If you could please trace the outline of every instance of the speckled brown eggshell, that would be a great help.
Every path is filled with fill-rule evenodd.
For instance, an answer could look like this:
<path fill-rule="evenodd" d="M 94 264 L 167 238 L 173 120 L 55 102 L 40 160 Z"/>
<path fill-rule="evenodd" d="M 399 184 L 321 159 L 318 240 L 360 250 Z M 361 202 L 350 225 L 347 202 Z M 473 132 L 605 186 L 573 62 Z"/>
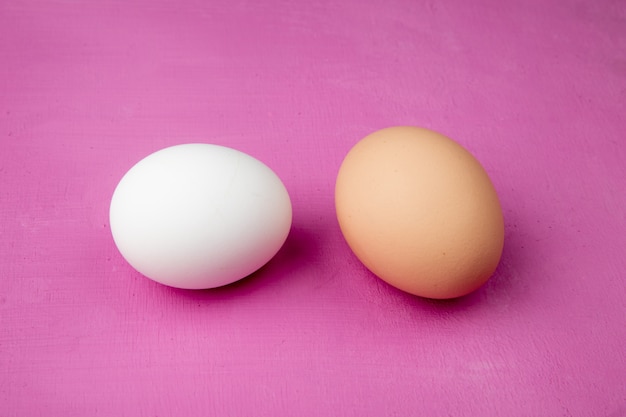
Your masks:
<path fill-rule="evenodd" d="M 504 240 L 504 225 L 501 207 L 494 186 L 480 163 L 462 146 L 445 136 L 430 130 L 414 127 L 390 127 L 370 134 L 355 145 L 346 156 L 339 170 L 335 192 L 336 213 L 341 230 L 352 251 L 369 270 L 391 285 L 409 293 L 427 298 L 446 299 L 466 295 L 483 285 L 495 271 L 502 253 Z"/>

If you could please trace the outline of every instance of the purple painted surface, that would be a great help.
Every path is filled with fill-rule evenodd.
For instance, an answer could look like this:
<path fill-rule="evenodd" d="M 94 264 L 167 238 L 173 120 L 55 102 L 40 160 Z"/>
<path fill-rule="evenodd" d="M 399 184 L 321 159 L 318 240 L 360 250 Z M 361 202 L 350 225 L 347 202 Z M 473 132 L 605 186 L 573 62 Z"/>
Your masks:
<path fill-rule="evenodd" d="M 411 0 L 269 1 L 17 1 L 1 0 L 0 7 L 0 416 L 280 416 L 626 416 L 626 2 L 619 0 L 585 1 Z M 358 263 L 341 237 L 334 215 L 333 190 L 336 172 L 345 153 L 360 138 L 377 129 L 396 124 L 422 125 L 452 136 L 475 154 L 493 178 L 505 211 L 507 238 L 501 266 L 487 286 L 460 301 L 436 302 L 410 297 L 378 281 Z M 170 289 L 143 278 L 126 264 L 115 248 L 108 227 L 108 206 L 115 184 L 132 164 L 157 149 L 193 140 L 233 146 L 264 161 L 282 177 L 294 201 L 294 227 L 285 247 L 266 267 L 248 279 L 220 290 L 194 292 Z"/>

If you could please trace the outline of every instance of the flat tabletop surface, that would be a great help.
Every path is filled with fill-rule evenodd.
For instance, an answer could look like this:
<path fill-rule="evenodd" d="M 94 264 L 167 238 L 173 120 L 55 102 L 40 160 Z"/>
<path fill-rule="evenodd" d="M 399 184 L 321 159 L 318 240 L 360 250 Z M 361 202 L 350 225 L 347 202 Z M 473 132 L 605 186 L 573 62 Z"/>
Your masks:
<path fill-rule="evenodd" d="M 539 416 L 626 417 L 626 4 L 623 0 L 480 0 L 472 1 L 372 0 L 318 1 L 144 0 L 130 1 L 0 0 L 0 416 Z M 337 226 L 333 198 L 334 182 L 342 158 L 358 140 L 377 129 L 396 125 L 420 125 L 448 135 L 469 149 L 486 168 L 501 198 L 506 226 L 505 250 L 498 270 L 486 285 L 472 295 L 451 301 L 429 301 L 397 291 L 368 272 L 350 251 Z M 114 246 L 108 223 L 109 200 L 118 181 L 135 162 L 160 148 L 186 142 L 216 143 L 239 149 L 263 161 L 281 177 L 291 196 L 295 218 L 289 238 L 277 256 L 253 276 L 221 289 L 198 291 L 176 290 L 153 282 L 131 269 Z"/>

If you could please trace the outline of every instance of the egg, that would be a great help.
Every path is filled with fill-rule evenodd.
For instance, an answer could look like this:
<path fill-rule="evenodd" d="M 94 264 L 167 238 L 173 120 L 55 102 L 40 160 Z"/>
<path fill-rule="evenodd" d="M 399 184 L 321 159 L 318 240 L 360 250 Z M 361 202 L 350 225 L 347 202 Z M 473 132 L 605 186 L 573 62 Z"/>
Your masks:
<path fill-rule="evenodd" d="M 482 286 L 494 272 L 501 258 L 504 242 L 504 223 L 501 206 L 494 186 L 478 160 L 459 144 L 446 136 L 428 129 L 406 126 L 398 126 L 380 130 L 365 137 L 348 152 L 339 169 L 335 190 L 335 206 L 339 227 L 349 246 L 359 260 L 374 274 L 396 288 L 418 296 L 435 299 L 447 299 L 463 296 Z"/>
<path fill-rule="evenodd" d="M 112 196 L 110 207 L 110 226 L 114 242 L 122 255 L 131 266 L 150 279 L 169 286 L 188 289 L 204 289 L 227 285 L 249 275 L 267 263 L 278 251 L 286 240 L 292 223 L 292 206 L 287 190 L 277 175 L 267 166 L 255 158 L 237 150 L 212 144 L 191 143 L 173 146 L 157 151 L 138 162 L 121 179 Z"/>

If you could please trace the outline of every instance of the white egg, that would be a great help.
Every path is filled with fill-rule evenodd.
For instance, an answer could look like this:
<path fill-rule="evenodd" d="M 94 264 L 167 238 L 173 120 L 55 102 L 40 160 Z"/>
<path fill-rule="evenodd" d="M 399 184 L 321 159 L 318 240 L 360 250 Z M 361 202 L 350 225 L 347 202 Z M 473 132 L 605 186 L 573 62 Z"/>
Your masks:
<path fill-rule="evenodd" d="M 179 145 L 163 149 L 148 156 L 131 168 L 120 181 L 113 195 L 110 208 L 110 226 L 114 241 L 123 256 L 131 266 L 150 279 L 169 286 L 188 289 L 214 288 L 232 283 L 256 271 L 270 260 L 284 244 L 291 226 L 292 210 L 290 199 L 285 186 L 274 172 L 260 161 L 240 151 L 217 145 L 195 143 Z"/>

